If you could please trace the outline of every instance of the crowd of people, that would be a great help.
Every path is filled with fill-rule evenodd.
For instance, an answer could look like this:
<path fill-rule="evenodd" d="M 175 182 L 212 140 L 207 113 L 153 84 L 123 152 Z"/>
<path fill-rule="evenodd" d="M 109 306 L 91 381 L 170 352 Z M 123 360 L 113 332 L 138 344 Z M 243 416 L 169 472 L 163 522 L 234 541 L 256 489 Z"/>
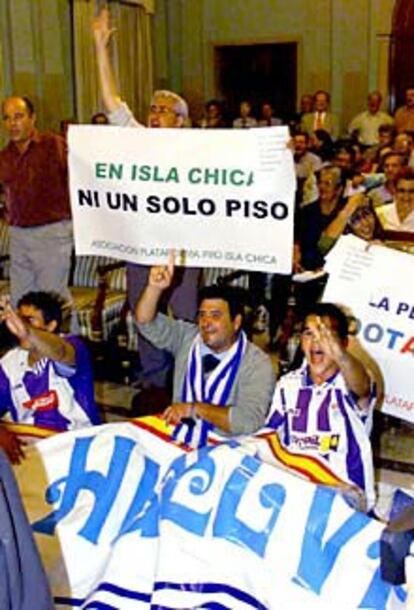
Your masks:
<path fill-rule="evenodd" d="M 373 469 L 369 438 L 376 387 L 368 371 L 348 349 L 347 317 L 337 306 L 319 303 L 324 281 L 319 279 L 295 286 L 293 276 L 305 270 L 318 272 L 324 266 L 324 257 L 343 233 L 352 233 L 368 242 L 384 240 L 388 231 L 414 232 L 414 87 L 406 92 L 406 104 L 392 116 L 381 110 L 382 96 L 377 90 L 368 95 L 367 109 L 356 115 L 343 135 L 336 115 L 330 111 L 330 93 L 320 90 L 302 97 L 298 114 L 289 122 L 297 182 L 292 276 L 251 274 L 256 306 L 269 310 L 270 348 L 283 353 L 294 324 L 287 325 L 289 303 L 294 293 L 296 315 L 303 320 L 300 332 L 301 365 L 277 380 L 269 355 L 257 347 L 243 329 L 245 314 L 244 299 L 238 289 L 230 286 L 209 286 L 199 292 L 200 268 L 175 268 L 173 253 L 167 265 L 152 267 L 127 263 L 128 299 L 139 330 L 140 378 L 141 387 L 168 387 L 172 361 L 174 367 L 171 397 L 163 416 L 174 428 L 174 438 L 196 447 L 204 446 L 211 431 L 226 438 L 255 432 L 265 426 L 275 429 L 286 449 L 323 459 L 343 481 L 372 495 Z M 3 125 L 10 141 L 0 153 L 0 180 L 6 196 L 7 220 L 10 228 L 11 298 L 2 302 L 0 316 L 19 344 L 0 359 L 0 413 L 13 421 L 46 426 L 61 431 L 100 423 L 100 417 L 93 398 L 93 376 L 88 354 L 78 337 L 59 334 L 62 305 L 69 303 L 68 277 L 73 244 L 68 190 L 65 140 L 60 136 L 37 131 L 35 109 L 28 98 L 15 95 L 2 101 Z M 104 111 L 93 116 L 93 124 L 143 128 L 121 97 L 115 82 L 108 48 L 114 32 L 107 9 L 103 9 L 92 25 Z M 260 117 L 254 118 L 249 100 L 240 101 L 240 115 L 229 124 L 220 101 L 212 100 L 206 104 L 205 115 L 196 128 L 250 128 L 282 125 L 269 100 L 262 101 Z M 164 90 L 155 92 L 150 103 L 146 128 L 181 128 L 189 125 L 188 103 L 178 94 Z M 0 443 L 13 463 L 24 458 L 24 448 L 15 436 L 0 427 Z"/>

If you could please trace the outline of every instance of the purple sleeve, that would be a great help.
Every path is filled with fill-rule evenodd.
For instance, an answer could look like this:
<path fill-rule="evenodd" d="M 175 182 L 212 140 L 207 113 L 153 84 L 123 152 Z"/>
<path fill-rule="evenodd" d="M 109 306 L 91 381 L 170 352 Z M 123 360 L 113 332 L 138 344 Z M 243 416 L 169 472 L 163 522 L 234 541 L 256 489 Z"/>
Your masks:
<path fill-rule="evenodd" d="M 10 390 L 10 384 L 8 379 L 3 369 L 0 364 L 0 416 L 3 416 L 10 408 L 12 404 L 12 398 Z"/>
<path fill-rule="evenodd" d="M 94 397 L 94 383 L 92 366 L 88 350 L 82 339 L 75 336 L 69 335 L 64 338 L 72 344 L 75 349 L 76 357 L 76 362 L 74 367 L 70 367 L 58 363 L 54 363 L 56 372 L 67 378 L 68 381 L 72 387 L 77 401 L 89 418 L 92 423 L 96 425 L 100 424 L 101 420 Z"/>

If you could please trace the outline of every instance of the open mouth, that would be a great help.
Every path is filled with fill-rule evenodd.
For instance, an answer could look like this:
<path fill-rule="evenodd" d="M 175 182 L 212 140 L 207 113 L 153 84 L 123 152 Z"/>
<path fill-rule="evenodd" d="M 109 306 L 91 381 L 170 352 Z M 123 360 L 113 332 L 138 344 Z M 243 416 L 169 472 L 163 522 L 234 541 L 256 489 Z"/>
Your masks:
<path fill-rule="evenodd" d="M 314 364 L 318 364 L 322 362 L 324 358 L 325 355 L 322 349 L 313 349 L 310 351 L 310 355 L 311 363 Z"/>

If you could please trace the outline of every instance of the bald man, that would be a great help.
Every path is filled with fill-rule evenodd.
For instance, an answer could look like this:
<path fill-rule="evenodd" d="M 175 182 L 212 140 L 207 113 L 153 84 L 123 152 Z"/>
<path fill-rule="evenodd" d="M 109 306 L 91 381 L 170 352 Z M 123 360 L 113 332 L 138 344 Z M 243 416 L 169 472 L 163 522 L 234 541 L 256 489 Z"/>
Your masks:
<path fill-rule="evenodd" d="M 65 141 L 58 135 L 51 133 L 41 133 L 36 128 L 36 116 L 32 102 L 27 97 L 11 96 L 2 101 L 2 123 L 10 142 L 0 152 L 0 182 L 5 188 L 7 216 L 10 227 L 11 297 L 14 307 L 21 296 L 32 291 L 45 291 L 59 293 L 65 300 L 70 300 L 70 294 L 67 286 L 69 273 L 72 245 L 72 228 L 67 178 L 67 165 Z"/>

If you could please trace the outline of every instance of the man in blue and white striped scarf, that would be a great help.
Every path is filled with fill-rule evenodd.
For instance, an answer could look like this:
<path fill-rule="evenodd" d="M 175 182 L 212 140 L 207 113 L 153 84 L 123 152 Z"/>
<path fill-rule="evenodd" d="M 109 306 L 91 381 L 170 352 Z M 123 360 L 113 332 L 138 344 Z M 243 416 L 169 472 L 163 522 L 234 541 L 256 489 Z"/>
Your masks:
<path fill-rule="evenodd" d="M 197 325 L 180 320 L 175 320 L 157 312 L 162 293 L 170 287 L 174 272 L 174 258 L 171 254 L 168 265 L 153 267 L 150 272 L 147 285 L 137 305 L 135 313 L 140 332 L 157 347 L 170 351 L 175 358 L 173 393 L 173 403 L 164 411 L 164 419 L 175 426 L 174 438 L 194 447 L 205 446 L 210 431 L 228 436 L 250 434 L 263 426 L 274 387 L 275 377 L 269 357 L 248 340 L 242 328 L 243 304 L 233 288 L 213 286 L 204 288 L 200 293 Z"/>

